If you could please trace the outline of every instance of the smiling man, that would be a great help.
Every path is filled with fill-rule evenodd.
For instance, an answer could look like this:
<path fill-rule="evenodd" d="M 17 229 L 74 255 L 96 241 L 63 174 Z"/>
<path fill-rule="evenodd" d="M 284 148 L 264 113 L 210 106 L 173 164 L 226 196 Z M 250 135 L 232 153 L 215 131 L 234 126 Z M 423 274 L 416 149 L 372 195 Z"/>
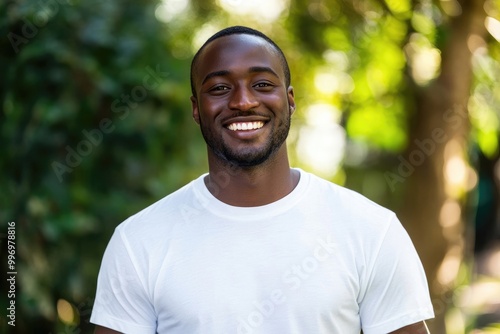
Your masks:
<path fill-rule="evenodd" d="M 98 280 L 98 288 L 91 321 L 97 325 L 96 333 L 235 333 L 360 334 L 395 333 L 422 334 L 427 332 L 424 320 L 434 316 L 423 269 L 410 239 L 394 214 L 358 194 L 289 165 L 286 141 L 295 104 L 286 57 L 274 42 L 258 31 L 244 27 L 230 27 L 215 34 L 201 48 L 193 59 L 191 68 L 192 112 L 207 144 L 209 172 L 126 220 L 117 227 L 104 255 Z"/>

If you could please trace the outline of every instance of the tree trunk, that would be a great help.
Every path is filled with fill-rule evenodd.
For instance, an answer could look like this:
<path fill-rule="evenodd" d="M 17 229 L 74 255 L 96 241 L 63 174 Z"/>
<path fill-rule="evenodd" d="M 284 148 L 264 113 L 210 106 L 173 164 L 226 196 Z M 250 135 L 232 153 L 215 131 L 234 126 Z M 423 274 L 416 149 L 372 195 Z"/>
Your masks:
<path fill-rule="evenodd" d="M 410 144 L 404 158 L 411 164 L 410 174 L 407 181 L 404 204 L 400 213 L 401 219 L 412 238 L 422 260 L 429 282 L 436 318 L 428 323 L 432 334 L 446 333 L 444 320 L 445 312 L 452 301 L 452 290 L 465 249 L 465 240 L 464 235 L 465 225 L 462 212 L 464 191 L 467 180 L 467 146 L 469 127 L 467 107 L 472 81 L 472 54 L 469 47 L 475 36 L 483 38 L 486 33 L 484 22 L 486 15 L 483 8 L 484 0 L 465 0 L 460 3 L 462 9 L 461 14 L 450 20 L 449 36 L 442 54 L 441 74 L 431 85 L 417 93 L 416 102 L 416 112 L 410 124 Z"/>

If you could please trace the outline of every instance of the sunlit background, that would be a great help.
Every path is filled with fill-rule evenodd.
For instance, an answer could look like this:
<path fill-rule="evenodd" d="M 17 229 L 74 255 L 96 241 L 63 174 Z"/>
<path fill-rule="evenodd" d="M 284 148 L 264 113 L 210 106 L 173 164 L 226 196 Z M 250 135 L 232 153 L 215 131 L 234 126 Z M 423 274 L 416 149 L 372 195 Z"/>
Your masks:
<path fill-rule="evenodd" d="M 290 65 L 297 106 L 288 143 L 292 164 L 352 189 L 397 212 L 411 236 L 422 259 L 430 285 L 437 320 L 428 322 L 433 333 L 500 333 L 500 244 L 499 203 L 500 168 L 499 159 L 500 61 L 500 5 L 497 0 L 386 1 L 270 0 L 189 0 L 84 2 L 75 0 L 44 0 L 1 3 L 0 82 L 1 172 L 0 227 L 9 221 L 17 221 L 17 263 L 16 328 L 1 314 L 0 331 L 16 333 L 91 333 L 90 315 L 101 256 L 115 226 L 129 216 L 202 174 L 207 170 L 205 146 L 190 113 L 189 63 L 194 53 L 214 32 L 231 25 L 247 25 L 265 32 L 283 48 Z M 3 310 L 9 303 L 4 292 L 0 297 Z M 2 252 L 2 263 L 6 263 L 6 252 Z"/>

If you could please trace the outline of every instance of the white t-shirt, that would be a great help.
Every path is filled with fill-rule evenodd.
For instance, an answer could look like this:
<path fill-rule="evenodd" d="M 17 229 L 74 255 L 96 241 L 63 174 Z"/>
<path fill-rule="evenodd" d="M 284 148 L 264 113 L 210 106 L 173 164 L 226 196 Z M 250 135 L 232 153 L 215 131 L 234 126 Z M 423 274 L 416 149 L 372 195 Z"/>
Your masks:
<path fill-rule="evenodd" d="M 360 328 L 367 334 L 385 333 L 434 316 L 423 269 L 410 238 L 393 213 L 358 194 L 300 170 L 300 182 L 289 195 L 273 203 L 257 207 L 234 207 L 219 201 L 207 189 L 203 180 L 204 175 L 128 219 L 117 227 L 104 254 L 99 275 L 97 293 L 90 322 L 126 333 L 189 334 L 193 333 L 230 334 L 270 333 L 360 334 Z"/>

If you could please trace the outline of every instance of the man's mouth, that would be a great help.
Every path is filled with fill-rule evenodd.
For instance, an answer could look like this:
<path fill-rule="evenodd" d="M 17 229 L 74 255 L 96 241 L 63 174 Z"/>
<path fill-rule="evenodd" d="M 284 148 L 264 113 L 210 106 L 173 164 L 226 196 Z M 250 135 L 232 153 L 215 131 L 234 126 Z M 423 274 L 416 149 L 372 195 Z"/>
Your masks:
<path fill-rule="evenodd" d="M 232 131 L 237 131 L 254 130 L 262 128 L 264 126 L 264 122 L 262 121 L 255 121 L 253 122 L 235 122 L 228 125 L 227 128 Z"/>

